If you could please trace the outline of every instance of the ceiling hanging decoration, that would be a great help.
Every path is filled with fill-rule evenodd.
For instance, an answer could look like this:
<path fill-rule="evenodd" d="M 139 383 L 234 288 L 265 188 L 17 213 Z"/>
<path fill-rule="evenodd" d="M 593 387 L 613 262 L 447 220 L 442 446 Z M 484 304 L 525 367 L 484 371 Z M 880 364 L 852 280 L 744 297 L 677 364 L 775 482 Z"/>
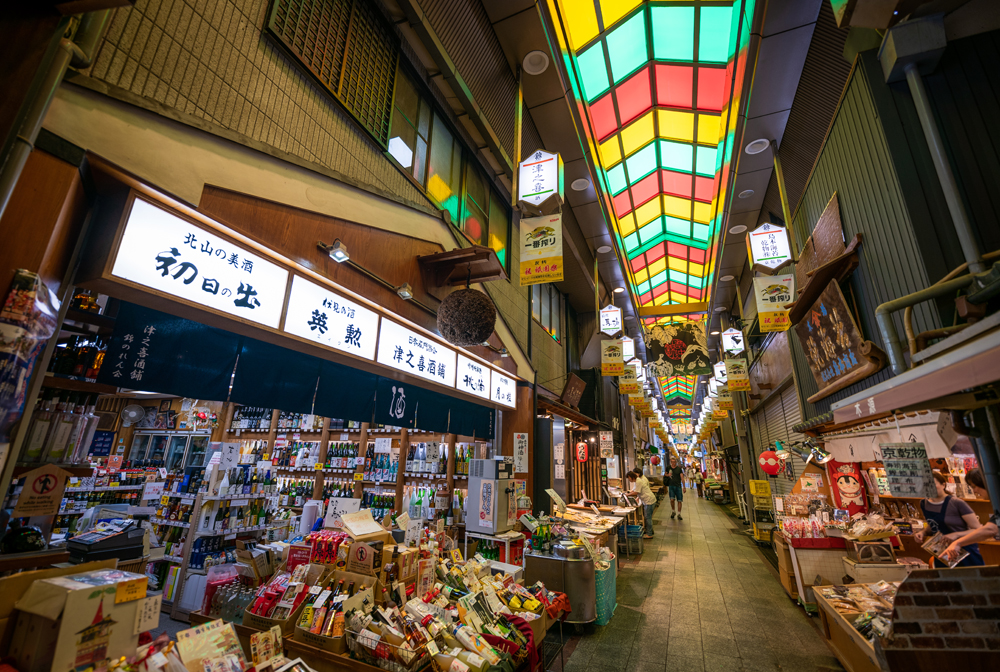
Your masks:
<path fill-rule="evenodd" d="M 613 222 L 613 233 L 623 257 L 629 290 L 638 309 L 701 303 L 689 313 L 641 316 L 644 329 L 697 319 L 710 297 L 724 212 L 721 207 L 728 184 L 727 171 L 733 150 L 732 121 L 726 111 L 731 109 L 732 74 L 745 56 L 745 31 L 739 31 L 740 12 L 733 10 L 734 2 L 699 0 L 666 3 L 637 0 L 555 0 L 564 32 L 562 46 L 568 51 L 574 95 L 586 105 L 585 129 L 598 162 L 598 184 Z M 662 363 L 654 373 L 660 380 L 706 372 L 697 369 L 670 371 Z M 751 16 L 756 2 L 734 3 Z M 688 382 L 679 380 L 675 390 L 685 389 Z"/>
<path fill-rule="evenodd" d="M 657 325 L 650 329 L 646 339 L 646 347 L 650 368 L 658 378 L 668 378 L 675 375 L 683 376 L 712 375 L 713 369 L 707 346 L 707 338 L 704 321 L 685 321 L 687 322 Z"/>
<path fill-rule="evenodd" d="M 467 288 L 454 291 L 443 300 L 438 310 L 437 322 L 438 330 L 447 341 L 458 346 L 481 345 L 489 339 L 494 330 L 497 316 L 495 305 L 486 294 L 477 290 Z"/>

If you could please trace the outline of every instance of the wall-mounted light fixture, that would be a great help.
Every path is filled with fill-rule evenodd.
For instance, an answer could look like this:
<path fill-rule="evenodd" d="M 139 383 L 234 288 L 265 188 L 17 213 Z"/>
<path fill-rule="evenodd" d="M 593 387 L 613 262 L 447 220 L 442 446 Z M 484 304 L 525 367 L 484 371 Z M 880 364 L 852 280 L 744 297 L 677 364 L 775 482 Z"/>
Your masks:
<path fill-rule="evenodd" d="M 331 246 L 320 241 L 316 243 L 318 247 L 326 252 L 330 258 L 339 263 L 342 263 L 351 259 L 346 246 L 338 237 Z"/>
<path fill-rule="evenodd" d="M 411 285 L 408 283 L 403 283 L 403 284 L 395 288 L 396 293 L 404 300 L 411 300 L 413 297 L 413 291 Z"/>

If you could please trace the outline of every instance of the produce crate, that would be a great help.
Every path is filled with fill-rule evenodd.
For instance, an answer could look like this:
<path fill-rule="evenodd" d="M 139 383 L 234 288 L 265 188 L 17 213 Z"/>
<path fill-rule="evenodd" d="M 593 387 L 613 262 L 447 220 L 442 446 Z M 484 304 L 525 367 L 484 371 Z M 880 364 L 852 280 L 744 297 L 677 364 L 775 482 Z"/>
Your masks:
<path fill-rule="evenodd" d="M 424 644 L 415 649 L 410 649 L 393 645 L 384 640 L 379 639 L 374 642 L 374 649 L 370 646 L 372 638 L 366 640 L 364 635 L 348 630 L 346 634 L 348 648 L 351 653 L 351 657 L 362 662 L 393 672 L 417 672 L 429 668 L 432 658 Z"/>

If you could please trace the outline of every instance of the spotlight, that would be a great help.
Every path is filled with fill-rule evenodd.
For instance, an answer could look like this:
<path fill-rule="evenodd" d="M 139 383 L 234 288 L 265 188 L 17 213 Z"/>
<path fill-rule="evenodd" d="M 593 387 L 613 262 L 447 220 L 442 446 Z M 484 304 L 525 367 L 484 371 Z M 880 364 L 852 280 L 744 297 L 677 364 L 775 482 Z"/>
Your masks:
<path fill-rule="evenodd" d="M 605 245 L 601 245 L 603 246 L 599 246 L 596 250 L 597 253 L 606 253 L 611 252 L 613 248 L 611 246 Z"/>
<path fill-rule="evenodd" d="M 746 232 L 747 228 L 745 225 L 737 225 L 730 228 L 729 231 L 730 234 L 740 234 Z"/>
<path fill-rule="evenodd" d="M 396 292 L 401 298 L 405 300 L 409 300 L 413 298 L 413 291 L 411 285 L 408 283 L 404 283 L 396 288 Z"/>
<path fill-rule="evenodd" d="M 339 263 L 342 263 L 346 261 L 350 258 L 347 248 L 338 237 L 332 245 L 327 245 L 321 241 L 317 243 L 318 247 L 326 252 L 330 258 Z"/>
<path fill-rule="evenodd" d="M 613 293 L 619 294 L 625 292 L 625 288 L 623 287 L 617 287 L 613 289 Z"/>
<path fill-rule="evenodd" d="M 721 333 L 717 330 L 710 332 L 710 335 L 718 335 Z"/>
<path fill-rule="evenodd" d="M 749 198 L 751 196 L 755 193 L 753 189 L 742 190 L 738 195 L 738 198 L 743 199 Z"/>
<path fill-rule="evenodd" d="M 571 182 L 571 188 L 576 191 L 585 191 L 589 188 L 590 184 L 589 180 L 583 178 L 579 178 Z"/>
<path fill-rule="evenodd" d="M 723 282 L 728 282 L 734 280 L 734 276 L 732 275 L 725 275 L 720 277 L 720 281 Z"/>

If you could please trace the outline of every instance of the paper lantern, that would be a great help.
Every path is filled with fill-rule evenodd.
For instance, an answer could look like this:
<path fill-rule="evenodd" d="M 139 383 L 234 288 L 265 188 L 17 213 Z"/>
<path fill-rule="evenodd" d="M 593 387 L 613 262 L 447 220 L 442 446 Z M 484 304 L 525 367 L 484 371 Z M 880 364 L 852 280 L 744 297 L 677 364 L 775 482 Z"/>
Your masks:
<path fill-rule="evenodd" d="M 577 443 L 575 447 L 576 459 L 580 462 L 586 462 L 588 459 L 588 444 L 582 441 Z"/>
<path fill-rule="evenodd" d="M 650 460 L 651 464 L 655 466 L 660 464 L 660 457 L 657 455 L 653 455 Z"/>
<path fill-rule="evenodd" d="M 769 450 L 760 454 L 758 462 L 764 472 L 771 476 L 775 476 L 781 471 L 782 467 L 781 461 L 774 451 Z"/>

